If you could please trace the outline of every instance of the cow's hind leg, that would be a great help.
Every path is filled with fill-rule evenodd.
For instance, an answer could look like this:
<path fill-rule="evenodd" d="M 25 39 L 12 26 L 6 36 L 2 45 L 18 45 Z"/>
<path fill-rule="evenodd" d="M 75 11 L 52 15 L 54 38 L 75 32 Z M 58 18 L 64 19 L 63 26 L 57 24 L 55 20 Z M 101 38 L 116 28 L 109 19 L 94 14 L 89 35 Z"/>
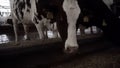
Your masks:
<path fill-rule="evenodd" d="M 18 26 L 17 22 L 19 22 L 15 19 L 13 19 L 13 25 L 15 37 L 15 41 L 17 44 L 18 40 Z"/>
<path fill-rule="evenodd" d="M 15 44 L 13 45 L 19 45 L 21 43 L 17 42 L 20 40 L 18 36 L 18 20 L 14 18 L 12 19 L 13 21 L 13 26 L 15 37 Z"/>
<path fill-rule="evenodd" d="M 26 37 L 25 40 L 30 40 L 29 29 L 29 25 L 23 24 L 24 29 Z"/>
<path fill-rule="evenodd" d="M 80 13 L 80 9 L 78 5 L 77 0 L 64 0 L 63 7 L 64 11 L 66 12 L 68 25 L 68 34 L 67 39 L 65 43 L 65 52 L 69 53 L 73 53 L 77 51 L 78 47 L 76 35 L 76 23 Z"/>

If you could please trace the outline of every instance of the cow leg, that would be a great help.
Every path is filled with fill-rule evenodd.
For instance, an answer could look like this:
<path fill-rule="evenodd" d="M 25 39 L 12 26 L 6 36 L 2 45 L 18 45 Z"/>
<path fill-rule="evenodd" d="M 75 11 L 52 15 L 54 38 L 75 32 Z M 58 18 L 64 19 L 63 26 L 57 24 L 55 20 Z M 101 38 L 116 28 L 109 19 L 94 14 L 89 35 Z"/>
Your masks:
<path fill-rule="evenodd" d="M 57 22 L 53 23 L 53 29 L 52 27 L 53 31 L 52 29 L 53 33 L 53 38 L 58 38 L 58 32 L 56 23 Z"/>
<path fill-rule="evenodd" d="M 53 30 L 53 38 L 58 38 L 58 31 L 57 30 Z"/>
<path fill-rule="evenodd" d="M 57 20 L 57 28 L 60 36 L 63 42 L 65 42 L 67 37 L 67 30 L 68 26 L 65 12 L 62 11 L 62 13 L 58 13 L 62 15 L 58 15 Z"/>
<path fill-rule="evenodd" d="M 44 31 L 43 26 L 43 24 L 39 23 L 34 25 L 36 26 L 39 36 L 40 39 L 45 39 Z"/>
<path fill-rule="evenodd" d="M 46 19 L 41 15 L 42 19 L 40 21 L 36 16 L 36 14 L 34 18 L 33 17 L 33 22 L 35 25 L 37 29 L 39 36 L 40 39 L 47 39 L 48 38 L 47 33 L 46 23 L 50 21 Z"/>
<path fill-rule="evenodd" d="M 24 29 L 26 37 L 26 40 L 30 40 L 29 31 L 29 25 L 23 24 Z"/>
<path fill-rule="evenodd" d="M 66 12 L 68 25 L 68 34 L 67 39 L 65 43 L 65 51 L 68 53 L 73 53 L 77 51 L 78 47 L 76 35 L 76 23 L 80 13 L 80 9 L 78 5 L 77 0 L 64 0 L 63 7 L 64 11 Z"/>
<path fill-rule="evenodd" d="M 80 27 L 80 32 L 81 36 L 83 36 L 84 38 L 85 34 L 85 27 L 82 25 L 78 26 Z"/>
<path fill-rule="evenodd" d="M 48 35 L 47 32 L 48 31 L 46 27 L 44 30 L 44 33 L 45 39 L 48 39 Z"/>
<path fill-rule="evenodd" d="M 18 21 L 17 20 L 13 18 L 13 25 L 15 37 L 15 42 L 18 42 L 18 27 L 17 23 Z"/>

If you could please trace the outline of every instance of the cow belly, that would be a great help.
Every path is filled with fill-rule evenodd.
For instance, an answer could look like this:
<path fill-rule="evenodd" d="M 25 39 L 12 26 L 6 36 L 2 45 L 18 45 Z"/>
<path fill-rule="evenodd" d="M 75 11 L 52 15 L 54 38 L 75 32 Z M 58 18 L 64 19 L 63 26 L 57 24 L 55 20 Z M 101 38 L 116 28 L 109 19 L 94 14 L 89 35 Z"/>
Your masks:
<path fill-rule="evenodd" d="M 24 11 L 23 16 L 21 19 L 21 22 L 24 24 L 32 24 L 32 20 L 34 19 L 31 18 L 35 17 L 31 14 L 34 12 L 29 11 L 31 12 L 29 12 L 25 10 L 22 11 Z"/>

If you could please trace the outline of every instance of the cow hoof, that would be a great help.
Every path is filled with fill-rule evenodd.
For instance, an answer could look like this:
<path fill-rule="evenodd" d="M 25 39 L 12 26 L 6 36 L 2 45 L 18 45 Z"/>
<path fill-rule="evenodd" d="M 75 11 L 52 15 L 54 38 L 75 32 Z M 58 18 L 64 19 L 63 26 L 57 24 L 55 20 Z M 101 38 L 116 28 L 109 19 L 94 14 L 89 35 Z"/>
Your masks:
<path fill-rule="evenodd" d="M 78 50 L 78 47 L 67 47 L 64 51 L 65 53 L 70 54 L 76 54 Z"/>
<path fill-rule="evenodd" d="M 26 38 L 25 40 L 30 40 L 30 38 Z"/>
<path fill-rule="evenodd" d="M 16 46 L 20 45 L 20 42 L 15 42 L 14 45 Z"/>

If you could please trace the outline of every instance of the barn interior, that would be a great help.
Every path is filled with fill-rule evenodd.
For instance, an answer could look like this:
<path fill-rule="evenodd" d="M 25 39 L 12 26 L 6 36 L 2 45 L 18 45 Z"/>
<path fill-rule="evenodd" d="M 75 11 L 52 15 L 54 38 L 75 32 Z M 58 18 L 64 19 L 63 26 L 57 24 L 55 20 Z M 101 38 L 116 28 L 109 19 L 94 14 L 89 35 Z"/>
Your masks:
<path fill-rule="evenodd" d="M 36 27 L 33 25 L 29 27 L 29 30 L 30 40 L 26 40 L 26 35 L 25 35 L 23 27 L 21 23 L 18 24 L 18 35 L 19 41 L 16 45 L 15 38 L 14 29 L 13 27 L 12 18 L 10 14 L 11 13 L 10 8 L 9 0 L 2 0 L 6 2 L 3 2 L 1 0 L 0 9 L 0 62 L 1 60 L 0 68 L 120 68 L 120 34 L 119 36 L 120 32 L 119 27 L 120 23 L 118 23 L 113 26 L 108 28 L 113 28 L 110 32 L 108 31 L 106 31 L 106 35 L 104 35 L 103 30 L 96 26 L 85 26 L 80 24 L 76 34 L 77 34 L 77 39 L 78 43 L 80 46 L 78 52 L 74 54 L 68 54 L 64 53 L 64 43 L 61 38 L 59 34 L 58 32 L 58 37 L 54 37 L 54 35 L 53 31 L 49 30 L 47 30 L 47 34 L 48 38 L 46 39 L 41 39 L 40 41 L 39 36 Z M 111 8 L 112 12 L 119 18 L 120 21 L 120 1 L 118 0 L 113 0 L 113 3 L 110 8 Z M 91 12 L 87 10 L 88 15 L 84 16 L 81 17 L 83 23 L 89 22 L 89 14 Z M 102 26 L 106 26 L 107 25 L 104 20 Z"/>

